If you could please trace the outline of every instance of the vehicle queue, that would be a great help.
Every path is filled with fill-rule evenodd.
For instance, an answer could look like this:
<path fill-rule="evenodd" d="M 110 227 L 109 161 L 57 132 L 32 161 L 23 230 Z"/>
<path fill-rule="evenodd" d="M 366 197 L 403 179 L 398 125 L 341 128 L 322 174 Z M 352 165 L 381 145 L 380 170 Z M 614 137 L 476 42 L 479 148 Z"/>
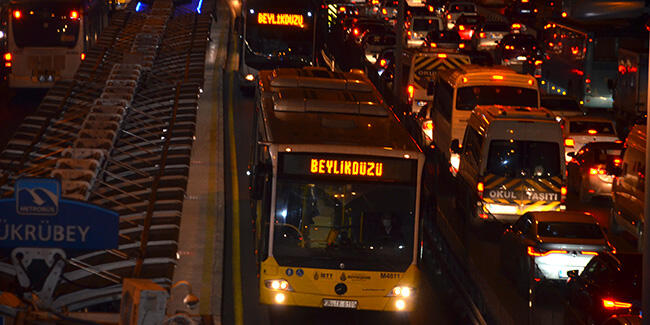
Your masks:
<path fill-rule="evenodd" d="M 396 1 L 386 1 L 360 10 L 340 10 L 329 30 L 329 35 L 321 55 L 331 73 L 365 73 L 388 103 L 387 109 L 392 111 L 436 168 L 434 173 L 437 178 L 448 172 L 455 185 L 455 206 L 472 227 L 479 228 L 490 223 L 502 224 L 505 230 L 500 239 L 502 271 L 513 279 L 513 285 L 525 296 L 533 286 L 569 282 L 571 296 L 582 289 L 586 280 L 609 284 L 624 281 L 626 287 L 612 296 L 612 292 L 594 293 L 589 305 L 579 304 L 571 312 L 572 316 L 589 324 L 600 324 L 612 315 L 639 314 L 640 281 L 638 269 L 640 254 L 618 254 L 608 235 L 626 230 L 642 242 L 643 206 L 643 174 L 645 170 L 645 126 L 633 127 L 627 140 L 620 137 L 611 119 L 593 116 L 572 96 L 560 96 L 541 87 L 541 67 L 544 58 L 543 49 L 532 33 L 537 9 L 530 4 L 517 6 L 528 9 L 526 19 L 513 20 L 513 24 L 503 21 L 488 21 L 480 15 L 476 5 L 470 2 L 423 1 L 420 6 L 407 6 L 404 18 L 405 52 L 396 54 L 395 24 L 399 21 Z M 566 200 L 570 192 L 577 193 L 581 202 L 588 202 L 595 196 L 612 197 L 613 207 L 608 226 L 601 224 L 591 214 L 581 211 L 567 211 Z M 595 276 L 598 266 L 627 264 L 623 271 L 636 276 L 637 282 L 629 283 L 617 278 L 615 272 Z M 273 282 L 262 276 L 263 286 L 272 291 L 290 291 L 291 283 Z M 403 56 L 403 82 L 398 85 L 395 81 L 397 55 Z M 331 247 L 336 238 L 331 235 L 321 236 L 325 247 Z M 296 246 L 308 247 L 302 232 L 298 231 Z M 311 85 L 304 77 L 296 83 L 307 88 L 329 87 Z M 327 298 L 334 308 L 352 303 Z M 293 228 L 287 224 L 285 237 L 295 228 L 299 230 L 304 221 L 297 221 Z M 274 211 L 275 215 L 287 219 L 286 210 Z M 362 234 L 348 235 L 348 240 L 359 241 Z M 352 112 L 335 111 L 338 114 L 362 114 L 358 111 Z M 335 229 L 341 225 L 326 224 L 321 227 Z M 385 310 L 400 310 L 399 306 L 386 306 Z M 273 304 L 270 294 L 263 302 Z M 284 96 L 280 93 L 272 98 L 279 100 Z M 351 227 L 364 227 L 362 215 L 360 224 Z M 281 75 L 281 71 L 274 71 L 274 78 Z M 407 288 L 418 287 L 412 281 Z M 300 111 L 309 111 L 306 105 Z"/>

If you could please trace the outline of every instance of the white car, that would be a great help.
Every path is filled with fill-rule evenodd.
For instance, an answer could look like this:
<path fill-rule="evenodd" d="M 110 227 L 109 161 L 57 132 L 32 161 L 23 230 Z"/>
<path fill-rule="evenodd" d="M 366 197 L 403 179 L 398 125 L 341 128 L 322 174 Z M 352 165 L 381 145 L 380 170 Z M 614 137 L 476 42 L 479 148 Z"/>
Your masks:
<path fill-rule="evenodd" d="M 573 159 L 568 153 L 576 152 L 586 144 L 592 142 L 614 142 L 620 140 L 616 134 L 616 130 L 613 121 L 604 118 L 587 116 L 574 116 L 565 118 L 561 121 L 563 131 L 566 159 L 567 163 Z"/>
<path fill-rule="evenodd" d="M 432 31 L 439 31 L 443 30 L 443 22 L 439 17 L 431 15 L 433 16 L 415 16 L 410 19 L 406 24 L 407 29 L 407 43 L 408 47 L 418 47 L 422 45 L 428 33 Z"/>
<path fill-rule="evenodd" d="M 614 250 L 602 228 L 592 216 L 583 212 L 557 212 L 530 212 L 523 215 L 512 225 L 507 228 L 500 242 L 500 264 L 502 271 L 508 273 L 521 291 L 527 293 L 530 283 L 546 280 L 568 280 L 568 271 L 577 270 L 579 274 L 593 257 L 600 252 Z"/>

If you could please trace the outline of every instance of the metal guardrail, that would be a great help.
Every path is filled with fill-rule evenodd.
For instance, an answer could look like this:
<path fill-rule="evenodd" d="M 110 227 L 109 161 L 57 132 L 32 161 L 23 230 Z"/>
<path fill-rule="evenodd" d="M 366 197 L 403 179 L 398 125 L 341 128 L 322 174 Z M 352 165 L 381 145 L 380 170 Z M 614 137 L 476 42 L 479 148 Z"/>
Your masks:
<path fill-rule="evenodd" d="M 20 177 L 59 177 L 62 181 L 62 192 L 65 197 L 83 200 L 118 212 L 120 216 L 119 248 L 112 250 L 85 252 L 68 256 L 50 307 L 56 309 L 78 310 L 98 304 L 119 302 L 121 298 L 121 279 L 125 277 L 149 278 L 167 288 L 171 283 L 176 257 L 182 205 L 186 187 L 199 97 L 203 83 L 204 62 L 211 20 L 210 16 L 174 6 L 171 0 L 157 0 L 148 8 L 137 13 L 133 2 L 126 10 L 115 13 L 94 48 L 90 49 L 72 81 L 58 81 L 48 93 L 35 113 L 26 118 L 0 156 L 0 189 L 4 198 L 13 194 L 13 183 Z M 0 288 L 13 288 L 16 294 L 26 291 L 15 282 L 14 267 L 8 258 L 0 257 Z"/>

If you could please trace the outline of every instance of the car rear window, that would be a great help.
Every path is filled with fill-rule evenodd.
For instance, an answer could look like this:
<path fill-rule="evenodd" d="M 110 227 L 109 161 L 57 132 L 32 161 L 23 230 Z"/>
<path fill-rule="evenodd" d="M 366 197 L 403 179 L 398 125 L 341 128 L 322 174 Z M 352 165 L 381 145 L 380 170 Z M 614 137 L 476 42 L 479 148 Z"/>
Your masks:
<path fill-rule="evenodd" d="M 595 135 L 599 134 L 602 135 L 614 135 L 614 129 L 612 123 L 608 122 L 581 121 L 571 121 L 569 124 L 569 133 L 581 133 Z"/>
<path fill-rule="evenodd" d="M 462 12 L 475 12 L 476 10 L 474 5 L 470 4 L 455 4 L 457 5 L 452 5 L 449 11 L 449 12 L 453 13 Z"/>
<path fill-rule="evenodd" d="M 620 149 L 601 149 L 595 148 L 594 151 L 595 160 L 597 163 L 606 164 L 610 162 L 613 162 L 615 158 L 620 158 L 622 150 Z"/>
<path fill-rule="evenodd" d="M 456 109 L 461 110 L 466 110 L 471 111 L 478 105 L 498 105 L 515 106 L 538 107 L 538 94 L 536 90 L 526 88 L 503 86 L 471 86 L 469 87 L 460 87 L 457 92 Z"/>
<path fill-rule="evenodd" d="M 566 238 L 583 239 L 601 239 L 604 237 L 603 233 L 598 225 L 590 223 L 566 222 L 540 222 L 538 225 L 538 235 L 541 237 Z"/>
<path fill-rule="evenodd" d="M 491 31 L 498 32 L 510 32 L 510 26 L 505 24 L 495 23 L 488 23 L 484 26 L 483 30 L 489 32 L 493 32 Z"/>
<path fill-rule="evenodd" d="M 542 98 L 541 100 L 542 106 L 552 111 L 565 111 L 580 112 L 581 110 L 579 104 L 575 100 L 557 99 L 551 99 L 547 98 L 547 99 Z"/>
<path fill-rule="evenodd" d="M 413 26 L 413 30 L 416 31 L 438 31 L 438 21 L 434 19 L 418 18 L 419 19 L 414 19 Z"/>

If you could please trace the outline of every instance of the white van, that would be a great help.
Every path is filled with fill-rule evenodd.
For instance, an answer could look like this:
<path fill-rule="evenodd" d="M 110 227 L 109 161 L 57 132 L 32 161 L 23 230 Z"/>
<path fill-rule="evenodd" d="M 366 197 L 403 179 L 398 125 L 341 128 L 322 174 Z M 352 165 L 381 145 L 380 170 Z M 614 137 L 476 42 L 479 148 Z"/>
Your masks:
<path fill-rule="evenodd" d="M 456 173 L 458 166 L 458 156 L 453 154 L 450 150 L 453 141 L 457 144 L 462 143 L 466 125 L 472 111 L 477 105 L 493 105 L 518 106 L 540 108 L 540 98 L 537 80 L 529 75 L 519 74 L 511 69 L 501 66 L 486 67 L 475 65 L 465 65 L 453 70 L 447 70 L 439 71 L 434 83 L 433 112 L 430 123 L 433 129 L 433 142 L 445 159 L 451 163 L 452 173 Z"/>
<path fill-rule="evenodd" d="M 426 37 L 429 32 L 441 31 L 444 29 L 442 19 L 432 14 L 428 16 L 414 16 L 410 18 L 408 22 L 406 22 L 407 30 L 406 28 L 407 38 L 407 47 L 418 47 L 422 46 Z"/>
<path fill-rule="evenodd" d="M 542 108 L 492 105 L 476 107 L 469 119 L 462 145 L 452 149 L 460 156 L 458 176 L 457 208 L 470 210 L 464 212 L 475 220 L 494 220 L 514 222 L 524 213 L 534 211 L 565 211 L 566 187 L 566 178 L 563 140 L 561 128 L 550 111 Z"/>

